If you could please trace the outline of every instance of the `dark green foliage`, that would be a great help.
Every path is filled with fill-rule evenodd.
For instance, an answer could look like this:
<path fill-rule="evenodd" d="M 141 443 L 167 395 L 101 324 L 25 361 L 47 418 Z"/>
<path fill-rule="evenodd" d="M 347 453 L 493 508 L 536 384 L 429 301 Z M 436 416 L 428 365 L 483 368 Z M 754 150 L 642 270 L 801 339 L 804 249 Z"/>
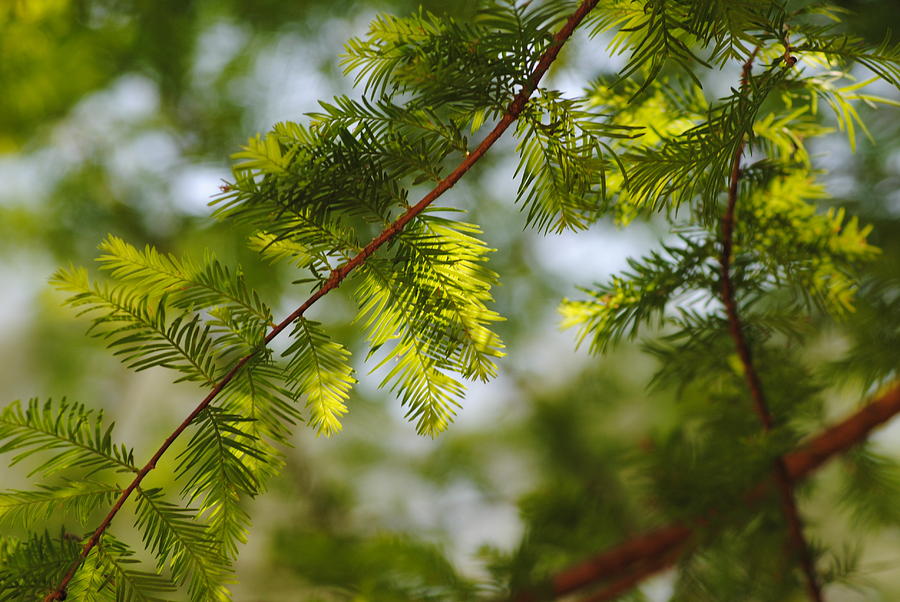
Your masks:
<path fill-rule="evenodd" d="M 517 131 L 520 140 L 517 149 L 521 159 L 516 171 L 520 178 L 518 199 L 527 209 L 527 223 L 545 231 L 583 230 L 596 221 L 606 208 L 606 171 L 613 165 L 621 163 L 610 145 L 609 138 L 626 138 L 639 136 L 639 128 L 610 125 L 583 100 L 565 99 L 558 91 L 540 90 L 519 121 Z"/>
<path fill-rule="evenodd" d="M 208 534 L 225 555 L 232 557 L 237 554 L 237 544 L 245 541 L 245 534 L 250 518 L 240 504 L 242 495 L 255 496 L 261 487 L 254 465 L 267 463 L 263 451 L 257 447 L 255 437 L 241 429 L 251 418 L 226 413 L 216 406 L 208 406 L 197 419 L 195 432 L 186 449 L 178 458 L 177 476 L 183 483 L 181 495 L 189 504 L 198 504 L 198 514 L 208 522 Z"/>
<path fill-rule="evenodd" d="M 193 599 L 218 600 L 227 598 L 227 590 L 223 584 L 230 572 L 226 554 L 208 534 L 202 523 L 197 521 L 197 514 L 194 510 L 170 503 L 162 499 L 160 489 L 139 490 L 135 511 L 136 518 L 135 525 L 141 532 L 144 544 L 156 557 L 158 569 L 169 568 L 175 583 L 182 584 L 188 582 L 188 589 Z"/>
<path fill-rule="evenodd" d="M 279 536 L 275 547 L 281 563 L 291 568 L 309 584 L 311 591 L 311 599 L 316 599 L 316 592 L 326 593 L 340 600 L 351 600 L 359 598 L 401 602 L 407 600 L 477 600 L 481 589 L 460 575 L 437 547 L 398 535 L 376 535 L 367 538 L 301 531 L 293 531 Z"/>
<path fill-rule="evenodd" d="M 34 533 L 27 539 L 23 540 L 7 537 L 0 540 L 0 600 L 14 602 L 39 599 L 57 583 L 70 565 L 78 555 L 80 544 L 78 537 L 62 531 L 53 537 L 48 533 Z"/>
<path fill-rule="evenodd" d="M 776 549 L 782 544 L 785 527 L 781 517 L 774 511 L 759 513 L 752 523 L 742 527 L 727 529 L 720 533 L 710 536 L 712 541 L 706 542 L 703 550 L 690 556 L 680 568 L 679 575 L 672 600 L 682 602 L 695 601 L 713 602 L 724 598 L 746 601 L 788 599 L 803 587 L 797 574 L 786 569 L 783 558 L 778 554 L 755 554 L 755 546 L 764 546 L 768 549 Z M 765 579 L 758 578 L 764 574 L 770 577 Z"/>
<path fill-rule="evenodd" d="M 64 517 L 71 518 L 81 525 L 86 525 L 89 518 L 95 515 L 97 509 L 110 506 L 120 491 L 119 487 L 98 481 L 90 480 L 66 480 L 51 486 L 41 484 L 37 490 L 6 490 L 0 494 L 0 522 L 8 527 L 20 526 L 27 529 L 44 524 L 55 518 Z"/>
<path fill-rule="evenodd" d="M 611 282 L 586 291 L 594 299 L 584 302 L 564 300 L 561 310 L 564 315 L 563 327 L 573 324 L 582 325 L 579 342 L 591 335 L 590 347 L 593 352 L 604 352 L 612 342 L 625 338 L 634 338 L 640 326 L 654 322 L 663 323 L 666 308 L 680 301 L 689 301 L 692 289 L 712 293 L 716 284 L 709 273 L 714 261 L 713 242 L 682 237 L 679 246 L 664 247 L 665 255 L 654 252 L 641 260 L 629 260 L 632 271 L 613 278 Z"/>
<path fill-rule="evenodd" d="M 211 328 L 201 322 L 199 316 L 177 316 L 169 321 L 166 312 L 167 299 L 152 300 L 149 296 L 135 295 L 133 289 L 104 283 L 90 284 L 86 270 L 74 268 L 68 271 L 60 271 L 57 276 L 60 287 L 79 292 L 70 299 L 70 304 L 81 309 L 82 314 L 105 311 L 107 312 L 94 319 L 90 332 L 94 336 L 110 341 L 109 345 L 128 367 L 138 370 L 159 366 L 173 369 L 183 374 L 177 381 L 197 381 L 211 386 L 217 379 L 216 355 L 212 347 Z"/>
<path fill-rule="evenodd" d="M 16 452 L 12 459 L 14 464 L 31 457 L 36 453 L 51 451 L 57 452 L 47 457 L 38 456 L 40 463 L 29 473 L 50 476 L 72 468 L 84 469 L 87 475 L 103 470 L 111 470 L 119 472 L 137 472 L 132 451 L 124 445 L 116 444 L 111 437 L 113 425 L 104 426 L 102 414 L 87 409 L 81 404 L 62 401 L 55 403 L 51 400 L 43 403 L 33 398 L 24 409 L 18 401 L 7 406 L 0 415 L 0 436 L 4 441 L 0 451 L 7 453 Z"/>
<path fill-rule="evenodd" d="M 134 554 L 125 544 L 107 535 L 101 545 L 96 547 L 87 561 L 102 577 L 102 588 L 98 591 L 95 587 L 80 593 L 81 596 L 104 594 L 118 602 L 154 602 L 170 599 L 176 587 L 169 579 L 152 572 L 143 571 L 136 568 L 138 561 L 133 558 Z M 76 583 L 74 581 L 69 595 L 79 595 Z"/>
<path fill-rule="evenodd" d="M 845 64 L 861 64 L 878 77 L 896 87 L 900 87 L 900 67 L 896 58 L 900 52 L 900 44 L 892 42 L 887 35 L 878 46 L 873 47 L 860 37 L 849 34 L 836 32 L 835 23 L 828 26 L 803 28 L 802 32 L 805 39 L 794 45 L 795 52 L 818 52 L 838 60 Z"/>
<path fill-rule="evenodd" d="M 827 369 L 846 378 L 859 377 L 868 387 L 879 382 L 887 376 L 897 376 L 900 372 L 900 357 L 894 351 L 900 347 L 900 281 L 888 278 L 866 283 L 861 287 L 857 312 L 848 317 L 849 326 L 848 334 L 853 342 L 851 347 L 843 358 L 835 361 Z"/>
<path fill-rule="evenodd" d="M 850 510 L 855 525 L 865 529 L 877 529 L 898 524 L 900 517 L 897 506 L 894 502 L 900 492 L 900 466 L 891 458 L 873 451 L 865 446 L 844 455 L 841 468 L 844 481 L 840 495 L 841 503 Z M 871 494 L 878 491 L 878 495 Z"/>

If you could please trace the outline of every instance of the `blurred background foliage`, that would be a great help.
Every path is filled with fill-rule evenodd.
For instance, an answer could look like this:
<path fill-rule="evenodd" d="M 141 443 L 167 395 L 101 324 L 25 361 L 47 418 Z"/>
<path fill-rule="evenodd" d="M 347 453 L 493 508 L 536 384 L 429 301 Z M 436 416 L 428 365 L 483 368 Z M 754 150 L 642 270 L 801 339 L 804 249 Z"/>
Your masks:
<path fill-rule="evenodd" d="M 144 458 L 199 398 L 194 387 L 172 385 L 158 372 L 129 374 L 74 320 L 45 282 L 60 263 L 89 264 L 106 233 L 197 258 L 210 248 L 223 260 L 241 263 L 249 281 L 284 311 L 296 303 L 291 274 L 261 262 L 246 246 L 242 234 L 210 219 L 207 203 L 228 171 L 229 157 L 247 138 L 281 120 L 297 120 L 335 93 L 353 93 L 336 59 L 348 37 L 361 34 L 377 11 L 404 13 L 418 9 L 414 0 L 3 0 L 0 7 L 0 399 L 66 396 L 102 408 L 117 421 L 119 434 Z M 503 285 L 495 292 L 509 351 L 498 380 L 472 389 L 454 427 L 436 440 L 417 438 L 395 402 L 363 374 L 342 434 L 326 440 L 301 427 L 282 476 L 251 506 L 255 526 L 239 564 L 236 600 L 326 599 L 465 599 L 485 589 L 490 571 L 512 584 L 528 583 L 659 521 L 640 501 L 647 484 L 627 469 L 643 447 L 670 436 L 684 412 L 673 392 L 647 388 L 655 366 L 636 344 L 599 359 L 574 350 L 574 335 L 558 332 L 557 303 L 577 285 L 601 280 L 667 235 L 661 223 L 637 223 L 625 231 L 600 223 L 585 234 L 542 237 L 528 230 L 513 203 L 512 163 L 502 146 L 451 195 L 485 229 Z M 884 250 L 856 313 L 839 332 L 825 332 L 809 357 L 822 369 L 841 370 L 855 387 L 829 392 L 830 414 L 837 417 L 854 402 L 859 383 L 896 368 L 900 334 L 900 123 L 894 111 L 866 112 L 876 143 L 863 142 L 851 157 L 840 139 L 818 150 L 834 202 L 876 227 L 870 240 Z M 895 529 L 854 537 L 869 542 L 863 594 L 848 586 L 845 599 L 899 599 L 900 572 L 881 570 L 879 562 L 898 564 Z M 552 74 L 551 84 L 575 89 L 622 66 L 607 57 L 602 44 L 581 39 Z M 847 0 L 850 28 L 877 43 L 900 18 L 896 2 Z M 316 312 L 337 338 L 360 350 L 348 302 L 336 294 Z M 475 0 L 430 0 L 424 8 L 469 19 Z M 644 588 L 650 599 L 665 599 L 671 586 L 664 575 Z M 821 539 L 849 542 L 847 525 L 826 524 Z M 736 73 L 710 74 L 710 94 L 733 85 Z M 896 427 L 878 436 L 879 448 L 900 451 Z M 803 500 L 814 516 L 827 517 L 828 497 Z M 2 469 L 4 486 L 24 486 L 23 475 Z M 838 479 L 833 469 L 820 478 Z"/>

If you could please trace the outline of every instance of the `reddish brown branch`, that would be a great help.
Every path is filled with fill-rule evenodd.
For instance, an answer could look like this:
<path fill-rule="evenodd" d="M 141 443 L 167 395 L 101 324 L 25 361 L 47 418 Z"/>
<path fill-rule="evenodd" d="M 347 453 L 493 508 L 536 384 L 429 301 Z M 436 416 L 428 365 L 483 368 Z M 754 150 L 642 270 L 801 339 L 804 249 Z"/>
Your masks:
<path fill-rule="evenodd" d="M 803 479 L 835 455 L 843 453 L 866 438 L 875 428 L 883 424 L 900 412 L 900 382 L 895 382 L 881 395 L 841 422 L 831 427 L 793 452 L 785 456 L 784 461 L 792 480 Z"/>
<path fill-rule="evenodd" d="M 730 271 L 732 254 L 735 213 L 741 171 L 740 166 L 745 144 L 743 137 L 738 143 L 734 152 L 729 183 L 727 207 L 722 219 L 723 246 L 720 258 L 721 278 L 721 296 L 726 311 L 730 333 L 741 361 L 746 382 L 752 398 L 754 409 L 764 429 L 769 432 L 773 427 L 774 421 L 768 406 L 761 381 L 753 363 L 750 347 L 745 337 L 738 313 Z M 804 573 L 808 595 L 815 602 L 822 602 L 822 595 L 812 556 L 803 533 L 803 527 L 793 490 L 793 486 L 783 459 L 777 458 L 774 464 L 774 477 L 783 514 L 787 522 L 791 547 Z M 748 89 L 750 72 L 756 51 L 744 62 L 741 81 L 743 91 Z"/>
<path fill-rule="evenodd" d="M 603 602 L 616 599 L 634 587 L 648 577 L 669 567 L 676 562 L 686 546 L 686 541 L 679 544 L 673 544 L 654 557 L 642 559 L 635 567 L 600 590 L 593 593 L 585 598 L 582 602 Z"/>
<path fill-rule="evenodd" d="M 399 233 L 408 223 L 451 187 L 455 185 L 492 146 L 518 117 L 543 77 L 579 24 L 596 5 L 599 0 L 584 0 L 555 35 L 549 47 L 545 50 L 525 84 L 513 99 L 500 120 L 484 139 L 457 167 L 454 171 L 436 185 L 432 190 L 369 243 L 355 256 L 333 271 L 322 287 L 316 291 L 299 307 L 273 328 L 264 339 L 264 346 L 269 343 L 299 317 L 320 298 L 340 285 L 347 275 L 360 265 L 380 247 Z M 137 474 L 133 480 L 122 492 L 109 512 L 83 547 L 79 558 L 67 572 L 57 587 L 44 598 L 44 602 L 65 599 L 66 588 L 81 564 L 95 546 L 125 502 L 172 444 L 192 422 L 216 397 L 248 362 L 257 354 L 255 350 L 240 359 L 163 443 L 147 463 Z"/>
<path fill-rule="evenodd" d="M 626 591 L 623 582 L 627 579 L 632 587 L 645 578 L 673 564 L 686 547 L 694 531 L 706 523 L 702 518 L 692 523 L 671 524 L 640 535 L 554 575 L 548 589 L 556 597 L 570 594 L 607 579 L 619 579 L 595 594 L 590 600 L 609 600 Z M 885 392 L 848 418 L 824 431 L 784 458 L 784 463 L 791 481 L 798 481 L 806 477 L 831 458 L 840 454 L 867 438 L 872 431 L 900 412 L 900 382 L 895 382 Z M 766 483 L 762 483 L 747 495 L 748 504 L 757 501 L 766 490 Z M 526 592 L 514 598 L 520 602 L 535 599 Z"/>

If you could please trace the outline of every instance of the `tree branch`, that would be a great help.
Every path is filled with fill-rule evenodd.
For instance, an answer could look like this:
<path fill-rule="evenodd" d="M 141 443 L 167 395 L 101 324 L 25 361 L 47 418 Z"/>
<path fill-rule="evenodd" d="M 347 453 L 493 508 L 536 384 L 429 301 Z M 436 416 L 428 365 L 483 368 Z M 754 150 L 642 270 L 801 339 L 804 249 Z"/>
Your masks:
<path fill-rule="evenodd" d="M 746 382 L 752 398 L 754 409 L 765 431 L 773 429 L 774 422 L 764 394 L 762 383 L 753 363 L 750 347 L 745 337 L 739 316 L 730 273 L 730 265 L 732 256 L 735 209 L 741 172 L 740 165 L 745 145 L 743 137 L 735 148 L 729 183 L 727 207 L 722 219 L 722 252 L 720 257 L 721 277 L 721 295 L 728 319 L 730 333 L 741 361 Z M 788 524 L 791 545 L 805 575 L 807 592 L 811 600 L 818 602 L 823 600 L 812 556 L 804 536 L 802 523 L 788 472 L 782 458 L 776 458 L 774 465 L 774 475 L 783 514 Z M 755 50 L 743 65 L 741 84 L 743 90 L 748 90 L 750 73 L 757 50 Z"/>
<path fill-rule="evenodd" d="M 608 578 L 618 579 L 589 598 L 593 602 L 613 599 L 645 578 L 672 565 L 685 549 L 695 530 L 707 523 L 704 518 L 688 523 L 671 524 L 637 536 L 555 575 L 547 589 L 556 597 L 570 594 Z M 886 391 L 849 417 L 824 431 L 784 457 L 783 462 L 791 481 L 797 481 L 806 477 L 831 458 L 842 453 L 867 438 L 872 431 L 900 412 L 900 380 L 891 384 Z M 757 501 L 767 489 L 766 483 L 761 483 L 747 495 L 748 504 Z M 526 602 L 536 599 L 529 593 L 523 593 L 513 598 L 518 602 Z"/>
<path fill-rule="evenodd" d="M 642 559 L 635 567 L 630 567 L 630 571 L 621 576 L 603 589 L 588 596 L 581 602 L 603 602 L 614 599 L 622 595 L 634 587 L 649 575 L 654 574 L 674 564 L 686 546 L 685 541 L 666 548 L 656 556 Z"/>
<path fill-rule="evenodd" d="M 513 99 L 501 119 L 478 146 L 460 163 L 454 171 L 441 181 L 417 203 L 409 209 L 361 250 L 357 255 L 333 271 L 322 287 L 316 291 L 299 307 L 273 328 L 264 339 L 262 347 L 266 346 L 319 299 L 340 285 L 347 275 L 360 265 L 380 247 L 399 233 L 408 223 L 445 192 L 457 183 L 486 153 L 518 117 L 545 74 L 575 30 L 599 0 L 583 0 L 578 7 L 554 36 L 550 45 L 542 55 L 527 81 Z M 237 361 L 234 365 L 187 417 L 166 439 L 156 452 L 120 495 L 111 509 L 82 548 L 79 558 L 67 572 L 57 587 L 44 598 L 44 602 L 65 599 L 67 587 L 83 561 L 97 544 L 113 519 L 133 492 L 172 444 L 202 411 L 207 407 L 238 373 L 259 351 L 256 350 Z"/>

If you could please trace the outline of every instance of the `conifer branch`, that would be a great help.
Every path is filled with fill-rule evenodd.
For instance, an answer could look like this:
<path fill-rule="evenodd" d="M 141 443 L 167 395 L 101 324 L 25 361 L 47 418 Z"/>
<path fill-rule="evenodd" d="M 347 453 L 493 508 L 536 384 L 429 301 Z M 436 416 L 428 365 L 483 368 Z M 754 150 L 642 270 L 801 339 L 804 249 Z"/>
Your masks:
<path fill-rule="evenodd" d="M 568 595 L 608 578 L 617 578 L 614 582 L 594 594 L 589 600 L 596 601 L 613 599 L 645 578 L 671 566 L 685 549 L 695 530 L 708 524 L 708 519 L 698 519 L 691 522 L 670 524 L 632 538 L 553 576 L 546 590 L 556 597 Z M 900 381 L 896 381 L 883 393 L 846 419 L 823 431 L 796 450 L 782 457 L 790 481 L 803 480 L 830 459 L 841 454 L 866 439 L 872 431 L 900 413 Z M 767 483 L 761 483 L 746 496 L 748 504 L 756 501 L 767 491 Z M 529 592 L 524 592 L 513 598 L 518 602 L 529 602 L 537 598 Z"/>
<path fill-rule="evenodd" d="M 348 275 L 367 260 L 375 251 L 402 231 L 405 226 L 445 192 L 457 183 L 486 153 L 520 115 L 541 80 L 557 57 L 561 49 L 591 10 L 596 6 L 599 0 L 583 0 L 561 28 L 554 36 L 552 42 L 542 55 L 523 87 L 514 97 L 500 120 L 481 142 L 456 168 L 417 203 L 411 207 L 368 244 L 355 256 L 333 271 L 322 287 L 315 291 L 305 302 L 278 324 L 267 334 L 259 348 L 240 358 L 179 426 L 170 434 L 152 457 L 120 495 L 111 509 L 82 548 L 79 558 L 67 572 L 57 587 L 44 598 L 44 602 L 65 599 L 67 587 L 83 561 L 97 544 L 113 519 L 130 496 L 173 443 L 233 379 L 238 373 L 256 354 L 309 309 L 319 299 L 339 286 Z"/>
<path fill-rule="evenodd" d="M 721 295 L 728 319 L 729 329 L 741 362 L 746 382 L 752 398 L 754 409 L 765 431 L 773 430 L 774 420 L 766 400 L 761 381 L 753 363 L 750 347 L 744 335 L 738 312 L 730 270 L 732 254 L 735 210 L 741 173 L 740 165 L 746 141 L 742 138 L 734 150 L 728 191 L 727 206 L 721 222 L 723 239 L 720 259 L 721 269 Z M 779 457 L 775 460 L 774 475 L 783 514 L 788 524 L 790 543 L 805 575 L 808 597 L 815 602 L 823 602 L 821 589 L 810 550 L 803 533 L 803 527 L 796 501 L 791 480 L 783 459 Z M 742 66 L 741 87 L 745 92 L 750 86 L 750 72 L 758 49 L 756 49 Z"/>

